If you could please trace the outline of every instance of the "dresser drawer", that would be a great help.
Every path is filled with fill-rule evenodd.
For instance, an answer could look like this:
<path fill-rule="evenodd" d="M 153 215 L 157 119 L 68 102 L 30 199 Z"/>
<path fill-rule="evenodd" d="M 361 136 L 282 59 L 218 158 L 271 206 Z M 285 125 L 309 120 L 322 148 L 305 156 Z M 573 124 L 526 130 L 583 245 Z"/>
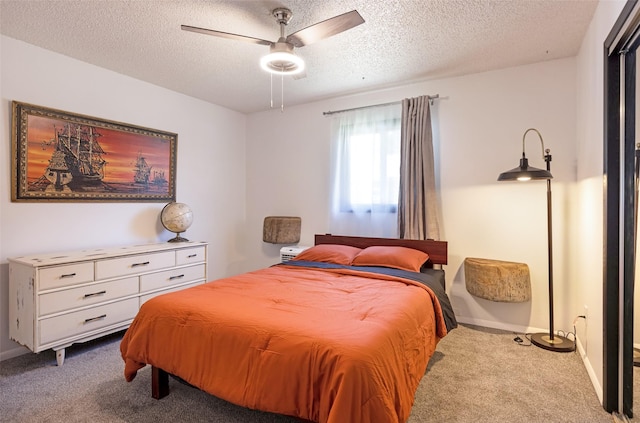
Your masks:
<path fill-rule="evenodd" d="M 206 258 L 205 253 L 206 250 L 204 246 L 200 247 L 186 249 L 176 250 L 176 261 L 177 265 L 183 265 L 200 262 L 204 262 Z"/>
<path fill-rule="evenodd" d="M 94 304 L 138 293 L 138 277 L 129 277 L 129 278 L 63 290 L 40 295 L 39 298 L 39 315 L 41 316 L 62 311 Z"/>
<path fill-rule="evenodd" d="M 139 273 L 161 269 L 175 266 L 175 251 L 167 251 L 158 253 L 144 254 L 100 261 L 96 262 L 96 278 L 97 280 Z"/>
<path fill-rule="evenodd" d="M 152 293 L 140 296 L 140 306 L 150 299 L 159 295 L 160 295 L 185 289 L 199 285 L 205 282 L 202 280 L 188 285 L 183 285 L 159 291 L 152 292 Z"/>
<path fill-rule="evenodd" d="M 49 267 L 40 269 L 39 274 L 39 290 L 44 290 L 94 281 L 94 266 L 93 262 L 82 262 L 73 264 Z"/>
<path fill-rule="evenodd" d="M 131 298 L 126 300 L 99 306 L 90 309 L 82 310 L 66 314 L 40 320 L 39 327 L 40 344 L 44 344 L 71 337 L 112 325 L 130 320 L 134 318 L 138 310 L 138 298 Z"/>
<path fill-rule="evenodd" d="M 145 292 L 158 289 L 168 288 L 174 285 L 188 283 L 186 282 L 202 280 L 205 278 L 205 264 L 197 265 L 144 275 L 140 277 L 140 292 Z"/>

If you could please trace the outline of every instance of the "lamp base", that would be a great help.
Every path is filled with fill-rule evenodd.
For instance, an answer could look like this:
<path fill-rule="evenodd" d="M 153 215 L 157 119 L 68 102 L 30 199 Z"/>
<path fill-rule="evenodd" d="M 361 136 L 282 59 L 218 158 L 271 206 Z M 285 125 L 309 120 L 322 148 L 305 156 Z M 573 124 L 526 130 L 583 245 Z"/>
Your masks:
<path fill-rule="evenodd" d="M 559 335 L 554 335 L 552 340 L 549 333 L 537 333 L 531 335 L 531 340 L 532 344 L 544 349 L 557 352 L 570 352 L 575 350 L 575 343 L 567 338 Z"/>

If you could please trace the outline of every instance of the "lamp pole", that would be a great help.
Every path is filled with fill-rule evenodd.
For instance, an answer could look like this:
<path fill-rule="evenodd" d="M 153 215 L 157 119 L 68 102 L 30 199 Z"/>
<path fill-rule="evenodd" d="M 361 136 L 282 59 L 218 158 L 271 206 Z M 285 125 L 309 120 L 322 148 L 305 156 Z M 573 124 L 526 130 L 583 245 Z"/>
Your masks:
<path fill-rule="evenodd" d="M 547 191 L 547 225 L 548 247 L 548 268 L 549 302 L 550 328 L 549 339 L 552 344 L 554 341 L 554 311 L 553 288 L 553 250 L 552 227 L 552 202 L 551 183 L 551 179 L 546 179 Z M 550 163 L 552 158 L 549 149 L 546 149 L 545 154 L 546 170 L 550 172 Z"/>

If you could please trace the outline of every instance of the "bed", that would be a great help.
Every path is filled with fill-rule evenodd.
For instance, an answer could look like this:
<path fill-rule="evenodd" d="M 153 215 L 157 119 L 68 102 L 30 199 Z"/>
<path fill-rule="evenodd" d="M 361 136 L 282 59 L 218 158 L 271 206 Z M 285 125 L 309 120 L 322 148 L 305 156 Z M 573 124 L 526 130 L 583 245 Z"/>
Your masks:
<path fill-rule="evenodd" d="M 457 325 L 453 311 L 445 292 L 444 271 L 433 267 L 447 263 L 447 242 L 316 235 L 314 246 L 290 261 L 256 271 L 214 281 L 181 291 L 158 296 L 145 303 L 123 337 L 120 347 L 125 366 L 125 379 L 131 382 L 139 369 L 152 365 L 152 397 L 159 399 L 169 394 L 169 375 L 234 404 L 254 409 L 297 417 L 304 420 L 326 423 L 361 422 L 403 422 L 408 419 L 416 390 L 438 342 Z"/>

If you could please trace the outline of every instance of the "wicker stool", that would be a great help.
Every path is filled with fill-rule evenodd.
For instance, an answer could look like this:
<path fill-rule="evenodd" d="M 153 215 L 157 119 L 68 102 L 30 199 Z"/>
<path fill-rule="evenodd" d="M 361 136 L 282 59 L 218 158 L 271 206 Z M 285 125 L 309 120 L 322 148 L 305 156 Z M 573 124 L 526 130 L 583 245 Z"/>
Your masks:
<path fill-rule="evenodd" d="M 471 294 L 478 297 L 493 301 L 504 302 L 525 302 L 531 300 L 531 288 L 528 264 L 479 258 L 466 258 L 464 262 L 465 278 L 466 289 Z"/>

